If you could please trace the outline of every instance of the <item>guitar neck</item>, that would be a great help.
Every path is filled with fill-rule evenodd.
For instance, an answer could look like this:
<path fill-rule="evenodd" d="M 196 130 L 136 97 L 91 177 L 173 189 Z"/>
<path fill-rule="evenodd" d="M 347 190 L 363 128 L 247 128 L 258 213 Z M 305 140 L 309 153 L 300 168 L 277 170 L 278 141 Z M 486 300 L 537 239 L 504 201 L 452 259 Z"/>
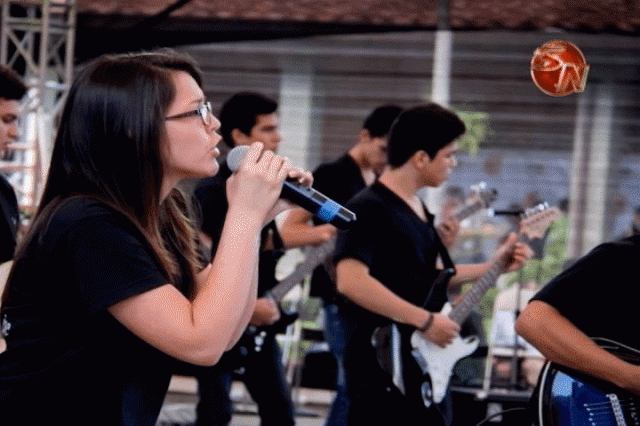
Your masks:
<path fill-rule="evenodd" d="M 461 325 L 471 312 L 474 306 L 481 300 L 484 295 L 495 283 L 497 279 L 505 270 L 505 264 L 504 260 L 500 259 L 493 263 L 490 267 L 476 282 L 472 287 L 464 296 L 461 301 L 456 304 L 448 315 L 450 319 L 460 325 Z"/>
<path fill-rule="evenodd" d="M 456 304 L 448 315 L 448 317 L 460 325 L 467 318 L 473 308 L 482 298 L 489 288 L 493 286 L 500 275 L 505 271 L 508 257 L 511 250 L 507 250 L 503 255 L 496 259 L 486 272 L 476 281 L 472 287 L 463 297 L 461 301 Z M 522 241 L 525 236 L 540 238 L 550 223 L 557 218 L 558 214 L 557 208 L 548 208 L 545 202 L 528 210 L 525 214 L 526 216 L 520 221 L 521 229 L 517 240 Z"/>
<path fill-rule="evenodd" d="M 268 291 L 270 297 L 279 302 L 288 292 L 305 278 L 312 273 L 314 269 L 325 261 L 330 254 L 334 251 L 337 237 L 333 237 L 317 247 L 311 248 L 308 252 L 305 261 L 296 266 L 292 273 L 285 278 L 278 284 Z"/>
<path fill-rule="evenodd" d="M 461 325 L 471 312 L 474 306 L 482 299 L 484 295 L 496 282 L 499 276 L 505 272 L 508 253 L 498 258 L 492 263 L 487 271 L 474 283 L 472 287 L 454 307 L 449 314 L 449 318 L 458 324 Z M 518 241 L 524 240 L 521 233 L 518 237 Z M 511 252 L 508 249 L 507 253 Z"/>
<path fill-rule="evenodd" d="M 473 203 L 462 208 L 454 214 L 454 218 L 459 222 L 471 216 L 475 213 L 480 210 L 485 206 L 481 201 L 477 201 Z"/>

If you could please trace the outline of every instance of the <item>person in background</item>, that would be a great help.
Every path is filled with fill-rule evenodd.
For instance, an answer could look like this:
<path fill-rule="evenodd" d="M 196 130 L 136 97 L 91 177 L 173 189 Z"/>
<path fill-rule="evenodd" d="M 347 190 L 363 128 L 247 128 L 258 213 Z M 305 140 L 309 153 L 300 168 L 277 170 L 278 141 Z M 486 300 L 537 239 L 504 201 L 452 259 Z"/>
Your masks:
<path fill-rule="evenodd" d="M 225 425 L 231 420 L 232 408 L 230 393 L 233 378 L 238 377 L 244 384 L 257 405 L 262 426 L 287 426 L 295 423 L 290 389 L 283 374 L 281 351 L 275 336 L 280 330 L 279 323 L 281 312 L 278 303 L 264 294 L 278 283 L 275 274 L 277 261 L 284 253 L 285 246 L 274 221 L 270 222 L 262 229 L 258 273 L 258 298 L 249 323 L 253 327 L 267 331 L 257 351 L 253 333 L 247 332 L 236 346 L 227 353 L 220 364 L 210 369 L 204 369 L 197 373 L 200 399 L 197 415 L 197 425 Z M 261 141 L 266 149 L 276 153 L 280 140 L 277 110 L 278 105 L 274 100 L 254 92 L 241 92 L 234 95 L 223 104 L 220 113 L 222 139 L 231 148 Z M 195 184 L 194 195 L 202 218 L 201 229 L 204 239 L 210 242 L 211 254 L 215 255 L 223 226 L 227 207 L 225 193 L 227 180 L 232 174 L 225 160 L 221 166 L 221 172 L 210 178 L 204 178 Z M 241 375 L 234 375 L 234 371 L 240 371 Z"/>
<path fill-rule="evenodd" d="M 3 424 L 44 424 L 61 421 L 69 425 L 118 425 L 155 426 L 176 360 L 203 366 L 214 365 L 239 339 L 252 314 L 256 298 L 259 237 L 263 225 L 289 206 L 277 200 L 284 180 L 293 177 L 303 184 L 311 184 L 311 175 L 291 166 L 290 162 L 265 149 L 261 143 L 252 144 L 237 173 L 228 180 L 227 193 L 229 207 L 215 258 L 206 265 L 198 260 L 196 232 L 187 216 L 189 203 L 176 188 L 182 180 L 213 176 L 218 170 L 219 121 L 214 117 L 202 90 L 202 77 L 193 59 L 169 49 L 162 51 L 99 57 L 83 67 L 70 88 L 55 141 L 45 190 L 32 223 L 15 256 L 2 304 L 2 332 L 9 348 L 0 355 L 0 410 Z"/>
<path fill-rule="evenodd" d="M 18 135 L 19 102 L 25 96 L 27 88 L 14 71 L 0 64 L 0 152 L 3 159 L 12 142 L 16 142 Z M 0 205 L 3 216 L 0 225 L 0 264 L 12 260 L 17 242 L 20 220 L 16 192 L 6 178 L 0 174 Z"/>
<path fill-rule="evenodd" d="M 393 122 L 401 111 L 399 106 L 388 104 L 375 108 L 366 118 L 357 134 L 357 141 L 343 156 L 332 162 L 321 164 L 314 172 L 314 188 L 338 203 L 343 205 L 357 193 L 374 182 L 386 165 L 387 134 Z M 344 425 L 348 402 L 344 388 L 345 384 L 343 363 L 344 341 L 344 327 L 339 315 L 332 269 L 330 265 L 321 264 L 313 271 L 310 295 L 321 297 L 325 318 L 324 336 L 335 359 L 337 367 L 336 382 L 336 395 L 326 422 L 327 426 L 335 426 Z M 289 210 L 281 226 L 281 234 L 286 241 L 294 242 L 298 245 L 309 245 L 316 246 L 334 241 L 337 230 L 333 225 L 322 223 L 312 217 L 311 213 L 301 208 Z"/>

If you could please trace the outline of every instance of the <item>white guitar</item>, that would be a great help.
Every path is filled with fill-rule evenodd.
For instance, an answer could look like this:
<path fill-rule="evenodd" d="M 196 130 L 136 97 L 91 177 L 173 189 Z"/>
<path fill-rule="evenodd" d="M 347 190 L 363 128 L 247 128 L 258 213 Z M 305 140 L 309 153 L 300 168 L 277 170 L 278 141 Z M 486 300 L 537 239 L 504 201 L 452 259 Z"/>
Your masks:
<path fill-rule="evenodd" d="M 430 385 L 428 380 L 422 384 L 422 394 L 425 405 L 428 407 L 433 403 L 439 404 L 444 398 L 455 364 L 461 359 L 472 354 L 479 347 L 480 339 L 476 336 L 469 336 L 465 338 L 458 336 L 446 347 L 442 348 L 424 338 L 420 332 L 413 331 L 410 339 L 412 350 L 412 354 L 424 374 L 430 378 Z M 471 312 L 473 307 L 480 301 L 488 289 L 494 285 L 497 279 L 505 270 L 507 255 L 495 260 L 486 273 L 477 280 L 469 291 L 465 293 L 461 301 L 452 306 L 447 302 L 440 313 L 446 315 L 456 323 L 461 325 Z M 544 203 L 525 211 L 523 215 L 519 237 L 541 238 L 547 227 L 559 216 L 558 208 L 550 208 Z"/>

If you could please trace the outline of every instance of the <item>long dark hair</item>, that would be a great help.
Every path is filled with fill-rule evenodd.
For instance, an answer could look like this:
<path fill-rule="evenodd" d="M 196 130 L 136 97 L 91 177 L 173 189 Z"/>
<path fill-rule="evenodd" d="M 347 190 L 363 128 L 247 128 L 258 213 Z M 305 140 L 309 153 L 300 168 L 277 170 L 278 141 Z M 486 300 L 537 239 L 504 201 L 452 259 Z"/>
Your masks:
<path fill-rule="evenodd" d="M 40 235 L 57 209 L 67 200 L 77 196 L 97 199 L 125 215 L 142 233 L 168 280 L 179 281 L 186 272 L 192 284 L 198 268 L 194 231 L 185 208 L 190 205 L 179 190 L 174 190 L 165 200 L 161 201 L 161 185 L 163 177 L 163 165 L 161 156 L 165 114 L 176 93 L 170 71 L 186 71 L 201 85 L 200 72 L 191 58 L 171 50 L 154 52 L 101 57 L 91 62 L 79 72 L 69 92 L 54 146 L 49 173 L 41 200 L 31 227 L 15 258 L 16 262 L 26 254 L 26 248 L 36 235 Z M 186 271 L 181 271 L 179 265 L 191 265 Z"/>

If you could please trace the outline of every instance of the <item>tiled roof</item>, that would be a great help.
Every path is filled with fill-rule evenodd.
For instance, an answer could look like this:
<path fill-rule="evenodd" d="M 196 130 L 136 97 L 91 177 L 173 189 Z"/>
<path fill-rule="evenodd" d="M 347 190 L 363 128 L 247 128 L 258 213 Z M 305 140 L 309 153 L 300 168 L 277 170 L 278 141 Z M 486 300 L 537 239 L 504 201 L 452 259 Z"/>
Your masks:
<path fill-rule="evenodd" d="M 169 17 L 207 20 L 300 22 L 376 26 L 387 26 L 436 28 L 438 15 L 438 0 L 243 0 L 76 0 L 79 15 L 118 15 L 133 17 L 146 17 L 158 14 L 176 3 L 185 3 L 170 13 Z M 640 9 L 639 0 L 450 0 L 450 24 L 453 29 L 536 29 L 552 27 L 581 31 L 635 33 L 640 31 Z"/>

